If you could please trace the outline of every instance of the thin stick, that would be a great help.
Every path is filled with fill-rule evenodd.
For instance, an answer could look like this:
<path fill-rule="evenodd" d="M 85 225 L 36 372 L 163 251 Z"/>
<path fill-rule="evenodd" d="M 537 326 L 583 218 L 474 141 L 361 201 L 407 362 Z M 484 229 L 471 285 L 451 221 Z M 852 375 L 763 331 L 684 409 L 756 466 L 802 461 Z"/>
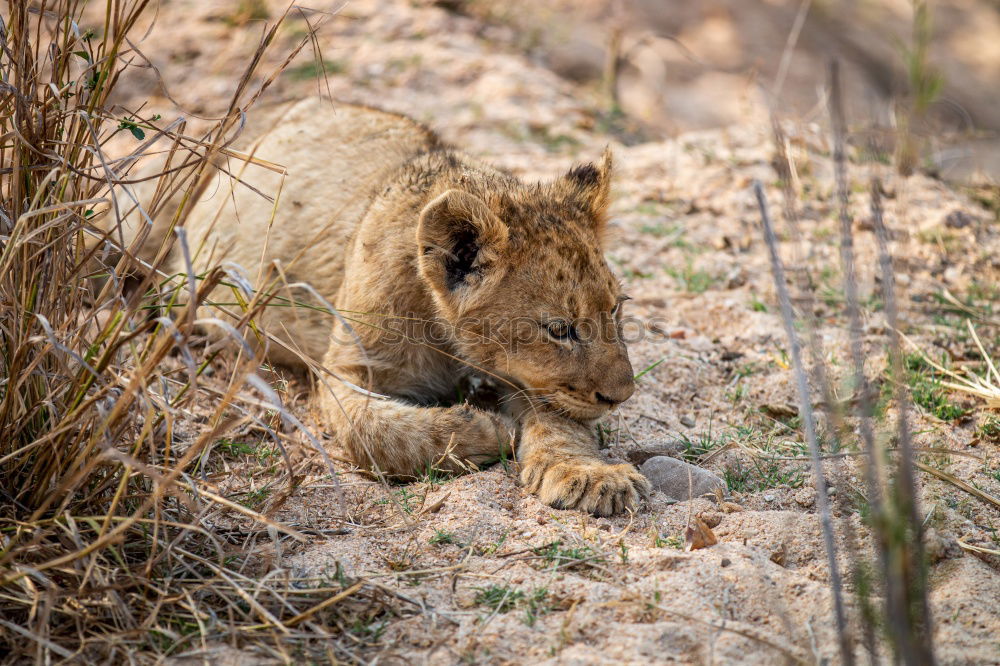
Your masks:
<path fill-rule="evenodd" d="M 913 461 L 913 465 L 917 468 L 950 484 L 966 492 L 987 504 L 991 505 L 995 508 L 1000 509 L 1000 498 L 995 497 L 969 484 L 946 472 L 917 461 Z"/>
<path fill-rule="evenodd" d="M 360 590 L 365 584 L 364 580 L 356 583 L 350 587 L 310 608 L 285 622 L 285 627 L 292 627 L 307 619 L 324 608 L 336 603 Z"/>
<path fill-rule="evenodd" d="M 840 232 L 840 254 L 849 330 L 849 349 L 855 386 L 860 394 L 860 433 L 867 460 L 863 468 L 866 489 L 873 519 L 876 551 L 881 570 L 884 574 L 887 620 L 892 632 L 905 644 L 909 643 L 907 623 L 895 610 L 902 604 L 903 592 L 895 578 L 889 574 L 889 546 L 885 537 L 889 532 L 885 529 L 878 529 L 879 524 L 884 527 L 885 510 L 881 484 L 886 475 L 881 467 L 883 457 L 877 447 L 871 420 L 871 404 L 868 398 L 868 384 L 864 369 L 864 359 L 861 342 L 862 333 L 855 266 L 853 224 L 849 209 L 849 187 L 846 170 L 846 135 L 847 131 L 838 60 L 830 62 L 829 75 L 830 94 L 827 100 L 833 136 L 833 157 Z"/>
<path fill-rule="evenodd" d="M 801 345 L 794 328 L 794 317 L 786 284 L 785 272 L 777 247 L 777 241 L 769 215 L 766 197 L 760 182 L 754 181 L 754 190 L 761 214 L 765 241 L 769 248 L 771 266 L 785 330 L 789 343 L 804 429 L 811 455 L 813 472 L 817 494 L 817 506 L 820 516 L 824 540 L 824 545 L 830 569 L 832 591 L 842 662 L 845 666 L 850 666 L 855 662 L 848 632 L 842 592 L 842 581 L 838 564 L 828 492 L 820 455 L 807 380 L 801 357 Z"/>
<path fill-rule="evenodd" d="M 932 646 L 932 619 L 927 597 L 927 585 L 923 539 L 923 523 L 920 517 L 915 480 L 914 465 L 921 465 L 914 460 L 912 440 L 908 419 L 908 396 L 905 384 L 901 379 L 904 372 L 891 256 L 888 249 L 888 234 L 884 224 L 880 195 L 881 187 L 877 179 L 873 179 L 871 187 L 871 208 L 879 251 L 879 262 L 882 279 L 886 316 L 890 334 L 890 358 L 896 383 L 897 422 L 900 454 L 897 465 L 897 500 L 902 506 L 898 507 L 908 521 L 912 536 L 913 554 L 909 562 L 903 563 L 905 576 L 907 570 L 917 577 L 915 581 L 920 625 L 913 634 L 912 645 L 905 646 L 904 659 L 917 659 L 906 663 L 935 664 Z M 906 607 L 898 609 L 888 609 L 891 615 L 906 613 L 903 617 L 910 618 Z"/>
<path fill-rule="evenodd" d="M 795 47 L 797 43 L 813 0 L 802 0 L 787 39 L 780 61 L 773 89 L 773 96 L 776 101 L 780 98 Z"/>
<path fill-rule="evenodd" d="M 960 547 L 970 552 L 976 553 L 1000 556 L 1000 550 L 986 548 L 966 543 L 961 539 L 958 539 L 957 542 Z"/>
<path fill-rule="evenodd" d="M 859 393 L 861 419 L 860 430 L 865 450 L 868 454 L 868 463 L 864 470 L 871 504 L 874 511 L 879 512 L 882 508 L 879 467 L 881 459 L 877 452 L 873 429 L 869 418 L 870 404 L 867 379 L 864 370 L 864 359 L 861 343 L 862 330 L 860 316 L 853 244 L 853 222 L 849 212 L 849 192 L 846 173 L 846 125 L 843 108 L 838 64 L 835 60 L 830 67 L 831 90 L 830 99 L 830 112 L 834 138 L 834 161 L 837 196 L 839 204 L 840 240 L 840 254 L 849 325 L 850 352 L 853 368 L 855 388 Z"/>

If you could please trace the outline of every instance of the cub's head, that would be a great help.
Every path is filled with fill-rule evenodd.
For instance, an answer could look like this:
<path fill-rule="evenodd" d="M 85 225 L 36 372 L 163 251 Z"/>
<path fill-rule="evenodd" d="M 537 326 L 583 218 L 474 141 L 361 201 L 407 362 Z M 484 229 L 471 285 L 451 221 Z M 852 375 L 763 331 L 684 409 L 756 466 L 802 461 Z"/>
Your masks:
<path fill-rule="evenodd" d="M 423 208 L 417 232 L 419 274 L 428 286 L 440 315 L 450 323 L 463 357 L 481 369 L 514 383 L 530 398 L 577 420 L 597 419 L 632 395 L 634 388 L 633 372 L 621 334 L 621 313 L 624 294 L 603 257 L 602 242 L 610 193 L 611 155 L 607 150 L 599 164 L 580 165 L 550 184 L 528 185 L 506 175 L 466 169 L 453 179 L 454 185 Z"/>

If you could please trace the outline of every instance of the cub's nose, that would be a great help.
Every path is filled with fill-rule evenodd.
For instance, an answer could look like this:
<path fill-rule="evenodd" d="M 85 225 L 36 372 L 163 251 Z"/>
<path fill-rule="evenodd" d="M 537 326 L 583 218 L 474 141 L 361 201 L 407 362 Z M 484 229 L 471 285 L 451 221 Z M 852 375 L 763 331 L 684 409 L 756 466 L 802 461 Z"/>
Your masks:
<path fill-rule="evenodd" d="M 595 402 L 611 406 L 615 406 L 627 400 L 634 392 L 635 385 L 633 381 L 629 381 L 613 387 L 603 387 L 601 391 L 596 391 L 593 397 Z"/>

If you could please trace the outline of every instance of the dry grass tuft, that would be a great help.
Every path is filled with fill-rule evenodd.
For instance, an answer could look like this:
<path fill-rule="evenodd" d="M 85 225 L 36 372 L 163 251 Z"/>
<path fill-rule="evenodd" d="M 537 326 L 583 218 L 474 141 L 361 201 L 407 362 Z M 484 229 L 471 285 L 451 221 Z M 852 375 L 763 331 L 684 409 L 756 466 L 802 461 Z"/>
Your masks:
<path fill-rule="evenodd" d="M 984 401 L 987 408 L 992 409 L 1000 409 L 1000 375 L 994 362 L 985 349 L 971 320 L 966 319 L 966 326 L 987 369 L 985 376 L 978 375 L 969 368 L 965 368 L 965 374 L 960 374 L 947 368 L 936 362 L 905 334 L 899 333 L 900 337 L 915 351 L 926 364 L 954 381 L 944 381 L 940 384 L 947 388 L 974 396 Z"/>
<path fill-rule="evenodd" d="M 810 448 L 818 509 L 821 519 L 831 575 L 831 585 L 843 664 L 855 663 L 860 654 L 875 663 L 883 652 L 891 652 L 895 660 L 907 664 L 935 664 L 931 613 L 928 601 L 927 563 L 915 470 L 920 469 L 944 479 L 944 473 L 917 462 L 907 407 L 909 397 L 902 382 L 895 387 L 897 447 L 891 457 L 882 439 L 876 437 L 869 382 L 864 369 L 865 356 L 855 261 L 854 221 L 849 212 L 850 189 L 847 174 L 847 129 L 838 67 L 835 61 L 830 68 L 829 107 L 833 138 L 833 157 L 840 226 L 840 249 L 845 309 L 849 330 L 852 382 L 860 396 L 857 413 L 848 414 L 834 407 L 829 375 L 815 335 L 817 323 L 811 316 L 811 306 L 794 311 L 763 187 L 758 182 L 755 187 L 786 332 L 791 347 L 800 410 Z M 836 526 L 845 536 L 856 604 L 851 607 L 844 603 L 833 537 L 835 525 L 827 495 L 823 458 L 835 461 L 856 453 L 862 458 L 869 514 L 867 521 L 876 557 L 869 563 L 861 553 L 849 521 L 841 520 Z M 880 199 L 881 185 L 876 179 L 871 186 L 871 211 L 879 252 L 879 271 L 889 333 L 888 349 L 894 376 L 902 376 L 903 360 L 902 339 L 898 329 L 894 274 Z M 830 434 L 842 455 L 823 456 L 817 443 L 811 395 L 812 390 L 823 394 Z M 809 371 L 800 352 L 796 323 L 805 324 L 813 359 L 813 388 L 806 377 Z M 785 186 L 785 215 L 790 226 L 795 229 L 795 192 Z M 967 392 L 985 392 L 992 386 L 974 374 L 972 379 L 950 375 L 968 384 Z M 813 281 L 802 279 L 800 303 L 814 303 Z M 779 125 L 774 126 L 779 159 L 787 161 Z"/>
<path fill-rule="evenodd" d="M 268 541 L 279 562 L 282 541 L 304 536 L 215 492 L 205 472 L 217 464 L 213 448 L 223 435 L 251 426 L 269 432 L 282 452 L 284 438 L 274 420 L 292 420 L 277 396 L 259 376 L 249 346 L 229 360 L 207 350 L 195 334 L 195 311 L 225 274 L 166 276 L 159 270 L 175 238 L 181 238 L 186 208 L 204 171 L 241 129 L 246 111 L 280 71 L 258 76 L 256 70 L 283 17 L 264 29 L 260 45 L 238 82 L 226 115 L 202 137 L 186 136 L 184 119 L 168 122 L 111 104 L 112 92 L 132 64 L 145 62 L 133 35 L 150 6 L 148 0 L 108 1 L 102 26 L 82 28 L 84 1 L 63 0 L 39 5 L 15 1 L 0 28 L 0 477 L 0 661 L 146 662 L 223 645 L 252 645 L 287 662 L 315 650 L 329 658 L 355 661 L 374 641 L 351 630 L 399 612 L 399 600 L 373 584 L 350 580 L 291 580 L 254 557 L 253 543 Z M 136 254 L 156 214 L 166 215 L 172 231 L 152 262 L 141 270 Z M 166 143 L 164 167 L 151 180 L 156 192 L 144 202 L 134 192 L 136 166 L 154 151 Z M 177 436 L 177 416 L 193 414 L 198 401 L 212 405 L 195 438 Z M 230 333 L 238 339 L 266 299 L 248 293 L 241 322 Z M 145 230 L 129 241 L 121 220 L 136 213 L 148 222 Z M 206 369 L 213 365 L 226 382 L 206 401 Z M 290 466 L 277 482 L 290 488 L 296 478 Z M 129 153 L 113 155 L 123 137 L 136 147 Z"/>

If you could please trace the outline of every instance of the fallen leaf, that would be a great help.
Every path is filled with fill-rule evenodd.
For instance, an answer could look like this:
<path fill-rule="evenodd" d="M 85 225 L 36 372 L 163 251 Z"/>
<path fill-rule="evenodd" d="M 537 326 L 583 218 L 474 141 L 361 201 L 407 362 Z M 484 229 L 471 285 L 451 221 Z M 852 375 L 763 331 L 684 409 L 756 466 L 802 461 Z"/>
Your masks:
<path fill-rule="evenodd" d="M 706 525 L 697 515 L 693 520 L 693 525 L 689 524 L 686 530 L 686 540 L 685 551 L 690 552 L 695 550 L 709 547 L 718 543 L 718 540 L 711 528 Z"/>
<path fill-rule="evenodd" d="M 761 412 L 775 419 L 783 419 L 798 417 L 798 407 L 789 403 L 782 404 L 776 403 L 761 404 L 759 408 Z"/>
<path fill-rule="evenodd" d="M 423 508 L 418 515 L 422 515 L 435 513 L 441 509 L 445 502 L 450 496 L 450 491 L 431 504 Z"/>
<path fill-rule="evenodd" d="M 710 528 L 716 528 L 722 521 L 722 515 L 714 512 L 703 512 L 698 514 L 698 517 Z"/>

